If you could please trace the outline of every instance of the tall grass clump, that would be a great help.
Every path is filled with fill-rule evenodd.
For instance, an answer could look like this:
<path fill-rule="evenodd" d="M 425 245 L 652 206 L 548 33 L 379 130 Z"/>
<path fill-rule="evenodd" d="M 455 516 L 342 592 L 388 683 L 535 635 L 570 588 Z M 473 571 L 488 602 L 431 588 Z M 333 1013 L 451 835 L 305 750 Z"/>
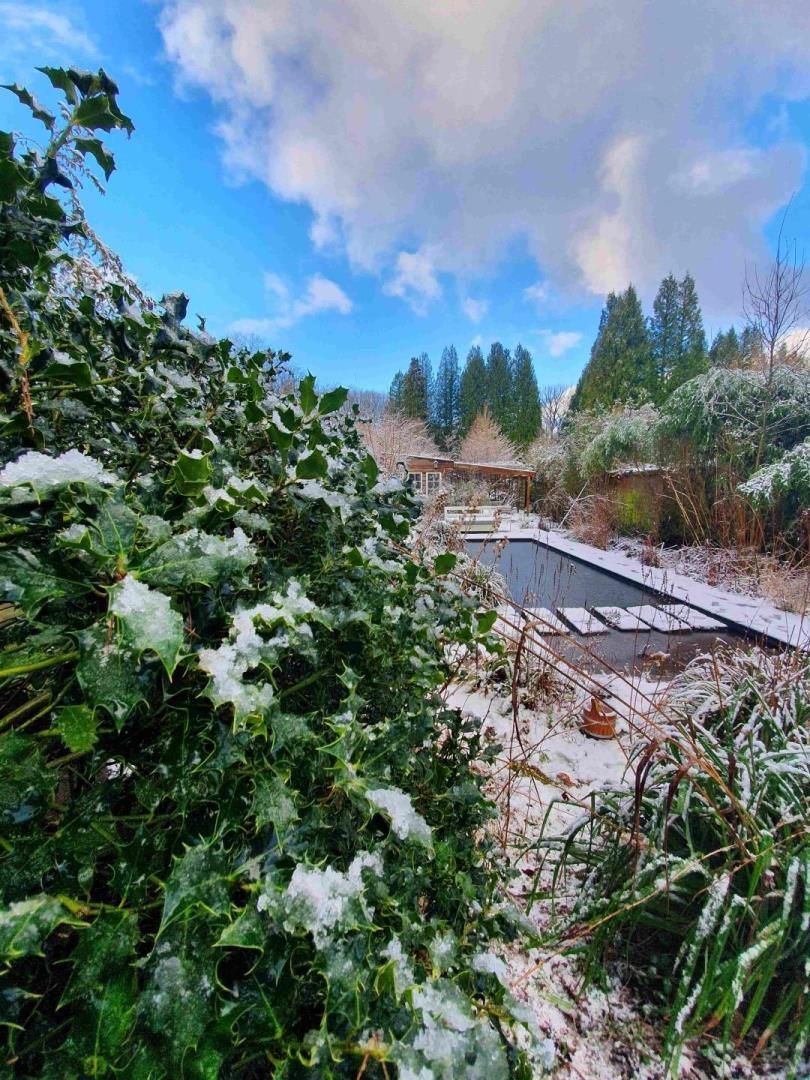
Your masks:
<path fill-rule="evenodd" d="M 665 1043 L 670 1069 L 676 1074 L 683 1043 L 692 1036 L 709 1035 L 704 1045 L 726 1058 L 745 1037 L 755 1037 L 755 1055 L 777 1036 L 787 1048 L 795 1071 L 804 1057 L 810 1028 L 810 769 L 810 661 L 805 655 L 772 656 L 756 650 L 697 659 L 674 682 L 669 701 L 670 721 L 638 753 L 634 763 L 635 787 L 594 793 L 590 813 L 562 837 L 541 841 L 558 854 L 557 884 L 570 872 L 586 873 L 567 932 L 584 950 L 592 966 L 622 956 L 639 980 L 658 994 L 666 1015 Z"/>

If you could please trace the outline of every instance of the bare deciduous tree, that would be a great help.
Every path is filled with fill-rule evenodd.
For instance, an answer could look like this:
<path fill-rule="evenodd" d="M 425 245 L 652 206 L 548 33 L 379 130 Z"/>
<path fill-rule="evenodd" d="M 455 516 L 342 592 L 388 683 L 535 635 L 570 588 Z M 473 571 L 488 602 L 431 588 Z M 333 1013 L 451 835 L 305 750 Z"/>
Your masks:
<path fill-rule="evenodd" d="M 377 463 L 384 476 L 397 475 L 397 462 L 404 461 L 409 455 L 437 456 L 439 452 L 423 421 L 413 418 L 405 417 L 394 411 L 387 411 L 376 421 L 359 423 L 358 430 L 369 451 Z"/>
<path fill-rule="evenodd" d="M 388 400 L 388 394 L 379 391 L 358 389 L 350 389 L 344 409 L 350 409 L 354 404 L 358 404 L 360 417 L 364 420 L 368 420 L 379 424 L 386 412 Z"/>
<path fill-rule="evenodd" d="M 772 381 L 774 366 L 780 362 L 804 358 L 810 336 L 808 301 L 810 294 L 810 283 L 805 276 L 805 259 L 796 242 L 784 239 L 783 232 L 789 207 L 783 216 L 778 235 L 775 257 L 767 272 L 761 272 L 755 267 L 746 270 L 743 291 L 743 310 L 747 322 L 761 343 L 768 383 Z"/>
<path fill-rule="evenodd" d="M 540 400 L 542 415 L 542 426 L 545 433 L 556 436 L 559 432 L 571 398 L 571 387 L 564 384 L 549 384 L 541 387 L 540 392 Z"/>

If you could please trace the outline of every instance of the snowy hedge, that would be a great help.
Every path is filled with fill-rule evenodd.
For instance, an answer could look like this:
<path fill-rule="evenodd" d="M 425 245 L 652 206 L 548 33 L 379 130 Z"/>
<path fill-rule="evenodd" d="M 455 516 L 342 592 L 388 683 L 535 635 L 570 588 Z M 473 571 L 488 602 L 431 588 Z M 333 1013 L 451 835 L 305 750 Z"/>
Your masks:
<path fill-rule="evenodd" d="M 167 297 L 160 312 L 133 302 L 133 290 L 90 234 L 72 197 L 89 154 L 109 174 L 114 162 L 93 131 L 130 127 L 107 76 L 48 69 L 49 81 L 65 95 L 61 122 L 18 90 L 48 130 L 48 149 L 28 150 L 0 135 L 0 370 L 2 377 L 0 752 L 0 951 L 5 1065 L 21 1077 L 236 1077 L 501 1078 L 530 1075 L 529 1058 L 515 1047 L 513 1011 L 489 948 L 515 928 L 483 836 L 491 812 L 469 763 L 483 752 L 478 733 L 438 700 L 447 643 L 483 641 L 490 623 L 447 577 L 453 556 L 422 565 L 401 554 L 415 506 L 397 483 L 382 483 L 342 406 L 344 390 L 319 396 L 308 376 L 295 394 L 276 395 L 273 381 L 282 356 L 235 353 L 229 342 L 184 329 L 185 296 Z"/>

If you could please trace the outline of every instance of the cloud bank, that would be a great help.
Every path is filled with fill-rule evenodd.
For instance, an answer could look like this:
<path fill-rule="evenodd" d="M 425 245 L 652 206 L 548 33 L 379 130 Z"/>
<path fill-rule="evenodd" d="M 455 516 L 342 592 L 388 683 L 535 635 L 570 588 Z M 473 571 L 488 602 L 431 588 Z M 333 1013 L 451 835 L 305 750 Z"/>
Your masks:
<path fill-rule="evenodd" d="M 314 245 L 344 250 L 354 265 L 381 275 L 386 291 L 422 311 L 442 295 L 442 273 L 468 281 L 493 270 L 516 239 L 527 246 L 543 278 L 564 298 L 595 296 L 633 281 L 645 293 L 651 292 L 665 273 L 692 270 L 709 310 L 737 309 L 743 263 L 764 256 L 763 225 L 801 183 L 806 151 L 774 121 L 760 146 L 747 141 L 748 122 L 764 104 L 773 111 L 810 94 L 810 4 L 805 0 L 681 0 L 676 4 L 618 0 L 607 9 L 602 0 L 500 0 L 498 4 L 421 0 L 163 0 L 160 18 L 164 44 L 182 82 L 206 90 L 219 112 L 218 130 L 231 168 L 263 179 L 278 196 L 312 208 Z"/>
<path fill-rule="evenodd" d="M 309 278 L 304 293 L 298 297 L 293 297 L 287 284 L 278 274 L 268 271 L 264 276 L 265 289 L 275 310 L 271 316 L 265 317 L 236 319 L 229 327 L 229 332 L 249 335 L 268 336 L 283 328 L 291 327 L 303 318 L 325 312 L 336 312 L 343 315 L 349 314 L 353 308 L 352 301 L 338 284 L 318 274 Z"/>

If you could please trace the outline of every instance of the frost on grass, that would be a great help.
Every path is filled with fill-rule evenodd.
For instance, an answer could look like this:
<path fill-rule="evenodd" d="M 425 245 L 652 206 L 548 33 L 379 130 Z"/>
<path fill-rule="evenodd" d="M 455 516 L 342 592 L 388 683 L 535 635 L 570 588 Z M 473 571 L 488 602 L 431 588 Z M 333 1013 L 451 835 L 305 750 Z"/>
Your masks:
<path fill-rule="evenodd" d="M 183 641 L 183 616 L 171 608 L 169 596 L 149 587 L 128 574 L 111 592 L 109 611 L 119 619 L 128 645 L 137 653 L 150 649 L 158 655 L 170 675 L 174 670 Z"/>
<path fill-rule="evenodd" d="M 400 1043 L 394 1048 L 393 1057 L 398 1066 L 400 1077 L 422 1080 L 454 1080 L 463 1075 L 466 1080 L 508 1080 L 509 1068 L 499 1036 L 486 1018 L 478 1018 L 473 1014 L 468 1001 L 454 985 L 446 980 L 437 980 L 415 987 L 412 996 L 413 1007 L 421 1014 L 421 1022 L 416 1025 L 407 1043 Z"/>
<path fill-rule="evenodd" d="M 369 920 L 372 915 L 365 898 L 363 871 L 368 871 L 379 877 L 382 873 L 382 860 L 378 853 L 359 852 L 354 858 L 347 871 L 341 872 L 329 866 L 322 870 L 301 864 L 297 865 L 285 893 L 278 896 L 266 891 L 260 895 L 257 904 L 259 911 L 272 911 L 289 933 L 302 929 L 312 933 L 316 947 L 322 948 L 328 944 L 335 932 L 353 927 Z"/>
<path fill-rule="evenodd" d="M 23 502 L 49 495 L 56 491 L 73 483 L 81 483 L 93 487 L 111 486 L 119 483 L 118 477 L 106 471 L 99 462 L 74 448 L 56 457 L 52 457 L 37 451 L 29 451 L 13 462 L 8 463 L 0 472 L 0 489 L 14 489 L 12 496 L 15 502 Z M 25 487 L 31 488 L 30 494 L 18 489 Z"/>
<path fill-rule="evenodd" d="M 298 641 L 313 637 L 309 621 L 322 619 L 321 609 L 304 594 L 299 582 L 292 580 L 287 583 L 286 592 L 277 591 L 272 596 L 271 601 L 238 611 L 233 617 L 229 640 L 215 649 L 202 649 L 198 655 L 198 662 L 201 669 L 211 676 L 209 695 L 216 705 L 233 704 L 236 717 L 241 718 L 264 711 L 269 707 L 275 695 L 271 683 L 244 682 L 245 673 L 263 663 L 272 664 L 282 650 L 292 642 L 288 631 L 293 631 Z M 263 637 L 259 628 L 266 628 L 271 636 Z"/>
<path fill-rule="evenodd" d="M 431 830 L 424 818 L 415 811 L 410 796 L 395 788 L 377 788 L 366 791 L 366 799 L 389 819 L 392 831 L 399 839 L 412 839 L 429 846 L 431 842 Z"/>

